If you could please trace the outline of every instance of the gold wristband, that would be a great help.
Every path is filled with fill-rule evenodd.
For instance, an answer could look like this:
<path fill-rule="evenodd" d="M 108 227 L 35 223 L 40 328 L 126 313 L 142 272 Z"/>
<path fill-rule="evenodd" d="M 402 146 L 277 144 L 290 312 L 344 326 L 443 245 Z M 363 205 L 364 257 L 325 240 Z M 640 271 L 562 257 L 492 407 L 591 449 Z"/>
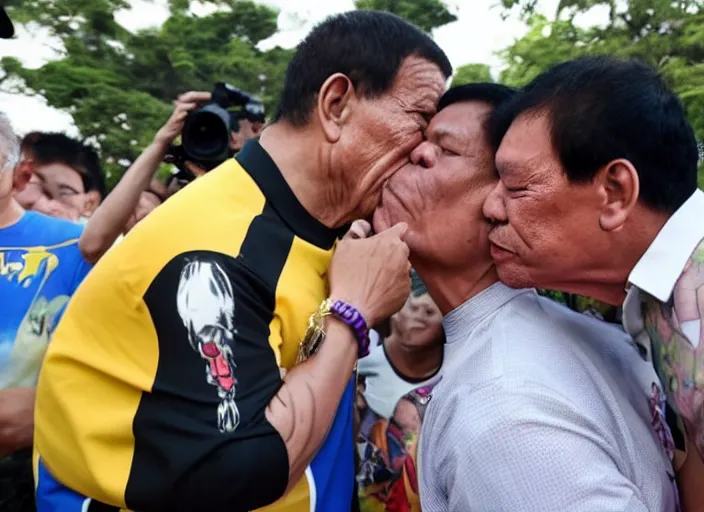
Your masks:
<path fill-rule="evenodd" d="M 324 318 L 331 314 L 332 302 L 330 299 L 325 299 L 320 305 L 316 311 L 309 317 L 308 326 L 303 338 L 299 343 L 296 364 L 298 364 L 313 356 L 319 349 L 325 339 Z"/>

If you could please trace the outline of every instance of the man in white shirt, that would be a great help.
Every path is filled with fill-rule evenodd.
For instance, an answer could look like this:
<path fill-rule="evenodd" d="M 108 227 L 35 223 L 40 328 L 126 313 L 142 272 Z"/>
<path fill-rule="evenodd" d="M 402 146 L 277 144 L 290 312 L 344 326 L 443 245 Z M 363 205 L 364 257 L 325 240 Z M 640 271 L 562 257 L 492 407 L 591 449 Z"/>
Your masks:
<path fill-rule="evenodd" d="M 422 424 L 419 454 L 421 503 L 423 512 L 540 512 L 675 511 L 678 504 L 671 463 L 651 422 L 663 420 L 660 385 L 652 366 L 644 361 L 623 330 L 541 298 L 533 289 L 514 290 L 499 282 L 488 244 L 489 225 L 482 215 L 482 204 L 497 182 L 494 166 L 495 145 L 488 137 L 485 122 L 494 108 L 510 100 L 514 91 L 496 84 L 474 84 L 450 90 L 441 100 L 423 141 L 411 155 L 411 162 L 388 181 L 373 221 L 377 231 L 401 221 L 409 224 L 405 240 L 411 250 L 411 261 L 444 316 L 446 343 L 442 379 L 433 391 Z"/>
<path fill-rule="evenodd" d="M 514 287 L 537 286 L 590 296 L 614 305 L 624 302 L 623 323 L 645 355 L 652 360 L 667 393 L 667 422 L 657 423 L 662 439 L 673 438 L 671 450 L 686 508 L 700 511 L 704 505 L 704 468 L 696 451 L 704 452 L 704 352 L 700 322 L 704 312 L 704 193 L 697 190 L 697 144 L 682 105 L 654 70 L 641 63 L 604 57 L 577 59 L 555 67 L 540 75 L 516 98 L 495 112 L 492 123 L 499 138 L 505 133 L 495 160 L 500 180 L 485 202 L 484 213 L 494 226 L 490 235 L 491 249 L 502 282 Z"/>

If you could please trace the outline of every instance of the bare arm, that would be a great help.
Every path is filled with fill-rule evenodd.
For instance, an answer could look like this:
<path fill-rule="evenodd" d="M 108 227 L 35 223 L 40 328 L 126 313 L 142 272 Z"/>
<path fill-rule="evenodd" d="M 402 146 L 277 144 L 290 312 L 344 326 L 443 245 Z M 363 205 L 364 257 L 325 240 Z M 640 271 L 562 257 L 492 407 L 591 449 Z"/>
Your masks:
<path fill-rule="evenodd" d="M 0 390 L 0 458 L 20 449 L 27 448 L 32 445 L 34 422 L 34 414 L 35 392 L 34 388 L 15 388 L 11 389 Z"/>
<path fill-rule="evenodd" d="M 188 113 L 202 103 L 210 100 L 211 94 L 207 92 L 187 92 L 174 103 L 174 111 L 169 119 L 156 135 L 152 144 L 143 151 L 110 194 L 93 214 L 86 227 L 79 241 L 79 247 L 85 259 L 93 264 L 102 257 L 123 231 L 140 198 L 140 194 L 147 188 L 172 142 L 181 132 Z"/>
<path fill-rule="evenodd" d="M 286 446 L 289 459 L 289 481 L 287 492 L 299 481 L 325 437 L 332 422 L 341 397 L 350 378 L 357 358 L 357 344 L 350 328 L 339 321 L 330 318 L 326 326 L 326 339 L 318 353 L 312 358 L 297 366 L 287 373 L 283 386 L 269 404 L 266 414 L 268 420 L 281 436 Z"/>
<path fill-rule="evenodd" d="M 88 222 L 79 241 L 79 247 L 85 259 L 91 263 L 98 261 L 112 245 L 123 231 L 140 198 L 140 194 L 147 188 L 154 174 L 157 170 L 163 158 L 168 147 L 168 143 L 155 140 L 150 146 L 146 148 L 125 174 L 118 184 L 97 209 Z"/>

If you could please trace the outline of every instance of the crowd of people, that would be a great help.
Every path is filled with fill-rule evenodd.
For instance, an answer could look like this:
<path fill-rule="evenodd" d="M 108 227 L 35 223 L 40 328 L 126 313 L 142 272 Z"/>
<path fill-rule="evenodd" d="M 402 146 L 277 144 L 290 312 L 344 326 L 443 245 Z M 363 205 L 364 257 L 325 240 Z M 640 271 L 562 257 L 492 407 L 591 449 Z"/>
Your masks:
<path fill-rule="evenodd" d="M 109 194 L 96 149 L 63 134 L 34 132 L 18 139 L 5 116 L 0 116 L 0 418 L 0 511 L 223 510 L 297 512 L 704 511 L 704 328 L 704 194 L 697 189 L 698 145 L 681 103 L 654 70 L 639 61 L 590 56 L 555 65 L 520 90 L 485 82 L 446 88 L 453 66 L 429 35 L 393 15 L 369 10 L 334 15 L 314 28 L 297 48 L 286 74 L 279 109 L 267 125 L 242 118 L 231 135 L 231 157 L 210 172 L 189 161 L 165 183 L 156 176 L 191 111 L 210 101 L 210 92 L 186 92 L 175 101 L 173 114 Z"/>

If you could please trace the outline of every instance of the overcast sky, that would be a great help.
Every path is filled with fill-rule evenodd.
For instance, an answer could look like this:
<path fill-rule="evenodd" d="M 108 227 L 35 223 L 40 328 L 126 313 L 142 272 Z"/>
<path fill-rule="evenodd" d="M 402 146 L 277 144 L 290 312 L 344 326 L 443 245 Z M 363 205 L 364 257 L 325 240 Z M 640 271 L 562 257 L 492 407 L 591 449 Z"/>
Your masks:
<path fill-rule="evenodd" d="M 447 2 L 458 16 L 458 21 L 440 28 L 434 34 L 436 40 L 447 53 L 454 66 L 475 62 L 489 64 L 495 73 L 500 70 L 501 62 L 496 53 L 526 32 L 525 26 L 515 17 L 502 20 L 497 0 L 451 0 Z M 280 32 L 261 44 L 265 47 L 279 45 L 285 47 L 294 47 L 315 23 L 330 14 L 353 9 L 353 0 L 256 0 L 280 9 L 281 13 L 278 20 Z M 42 99 L 0 94 L 0 110 L 9 116 L 17 132 L 21 134 L 34 130 L 53 131 L 64 131 L 70 134 L 77 134 L 70 115 L 48 107 Z M 15 40 L 0 40 L 0 55 L 20 58 L 27 66 L 38 67 L 55 56 L 56 41 L 52 41 L 45 31 L 35 30 L 30 32 L 18 26 Z M 118 13 L 117 18 L 119 23 L 131 30 L 160 25 L 167 17 L 166 0 L 131 0 L 132 8 Z M 539 10 L 551 17 L 559 0 L 539 0 Z M 222 77 L 236 85 L 237 77 Z"/>

